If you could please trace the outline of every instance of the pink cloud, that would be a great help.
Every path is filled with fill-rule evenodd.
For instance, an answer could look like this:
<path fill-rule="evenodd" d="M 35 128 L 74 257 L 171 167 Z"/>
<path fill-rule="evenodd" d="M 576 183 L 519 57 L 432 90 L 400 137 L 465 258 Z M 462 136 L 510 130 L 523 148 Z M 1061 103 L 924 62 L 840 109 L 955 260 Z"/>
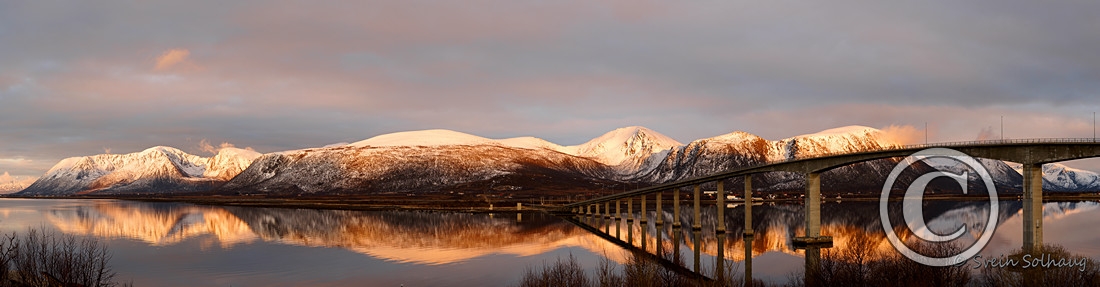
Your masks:
<path fill-rule="evenodd" d="M 186 49 L 172 49 L 167 51 L 166 51 L 157 57 L 155 66 L 153 70 L 159 71 L 163 71 L 173 67 L 181 64 L 185 64 L 189 63 L 188 58 L 190 55 L 190 51 Z"/>

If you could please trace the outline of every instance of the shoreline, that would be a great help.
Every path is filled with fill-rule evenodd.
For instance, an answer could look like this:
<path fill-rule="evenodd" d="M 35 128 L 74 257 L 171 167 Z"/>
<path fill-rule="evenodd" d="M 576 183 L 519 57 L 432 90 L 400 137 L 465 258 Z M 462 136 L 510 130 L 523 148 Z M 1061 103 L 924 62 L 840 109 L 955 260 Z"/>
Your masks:
<path fill-rule="evenodd" d="M 470 196 L 434 195 L 401 196 L 395 195 L 354 196 L 346 197 L 321 196 L 313 197 L 272 197 L 248 196 L 198 195 L 152 196 L 128 196 L 124 195 L 112 196 L 101 195 L 87 196 L 20 196 L 4 195 L 0 198 L 41 199 L 108 199 L 153 202 L 181 202 L 201 205 L 309 209 L 354 210 L 418 210 L 487 213 L 510 213 L 536 211 L 556 211 L 561 204 L 568 203 L 562 200 L 548 200 L 537 198 L 503 198 L 487 200 Z M 1100 195 L 1092 192 L 1082 194 L 1064 194 L 1044 195 L 1044 202 L 1100 201 Z M 923 199 L 933 201 L 982 201 L 989 199 L 984 196 L 939 195 L 926 195 Z M 850 202 L 871 202 L 880 200 L 879 196 L 860 195 L 838 198 L 822 197 L 821 203 L 852 201 Z M 768 203 L 802 204 L 803 198 L 789 198 L 787 199 L 768 199 L 753 202 Z M 1022 200 L 1022 194 L 1007 194 L 998 196 L 1000 201 L 1015 201 Z M 703 198 L 700 203 L 710 205 L 716 204 L 715 198 Z M 890 201 L 900 201 L 902 196 L 890 197 Z M 744 201 L 726 201 L 727 204 L 740 204 Z M 522 210 L 517 210 L 517 203 L 522 203 Z M 688 197 L 680 202 L 693 202 Z M 647 202 L 651 203 L 655 202 L 651 197 Z M 670 204 L 672 199 L 668 198 L 666 202 Z"/>

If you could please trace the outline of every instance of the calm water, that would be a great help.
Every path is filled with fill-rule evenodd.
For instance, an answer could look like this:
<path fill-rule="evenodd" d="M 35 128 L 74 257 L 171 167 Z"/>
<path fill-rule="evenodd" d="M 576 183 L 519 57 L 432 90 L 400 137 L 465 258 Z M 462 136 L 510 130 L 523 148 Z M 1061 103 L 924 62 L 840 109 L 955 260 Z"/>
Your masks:
<path fill-rule="evenodd" d="M 690 229 L 691 207 L 684 207 L 680 218 L 686 228 L 674 231 L 669 223 L 658 229 L 652 220 L 646 225 L 615 224 L 605 220 L 583 217 L 575 219 L 595 229 L 611 231 L 603 237 L 556 217 L 528 212 L 518 221 L 515 214 L 476 214 L 412 211 L 350 211 L 207 206 L 178 203 L 153 203 L 107 200 L 52 200 L 0 199 L 0 232 L 24 231 L 29 227 L 97 237 L 108 243 L 114 255 L 112 262 L 119 279 L 132 281 L 138 286 L 456 286 L 502 286 L 516 284 L 525 269 L 573 255 L 583 267 L 594 270 L 604 256 L 615 262 L 627 262 L 627 249 L 644 249 L 654 254 L 659 243 L 664 252 L 681 252 L 687 268 L 694 268 L 693 252 L 697 246 L 700 251 L 700 270 L 714 270 L 720 241 L 714 234 L 716 207 L 703 208 L 703 229 L 697 241 Z M 754 230 L 751 252 L 754 278 L 785 284 L 791 274 L 803 270 L 803 252 L 792 247 L 791 240 L 802 233 L 802 206 L 796 204 L 754 206 Z M 1100 259 L 1100 202 L 1049 203 L 1045 204 L 1045 242 L 1063 245 L 1068 251 Z M 846 248 L 847 239 L 861 234 L 882 238 L 876 202 L 829 202 L 822 207 L 822 233 L 834 236 L 834 248 Z M 953 230 L 963 223 L 973 230 L 980 230 L 989 211 L 988 202 L 931 202 L 924 208 L 931 229 Z M 1021 246 L 1020 203 L 1006 200 L 1000 206 L 1000 224 L 983 254 L 999 255 Z M 723 256 L 735 267 L 745 260 L 745 242 L 742 237 L 743 209 L 739 206 L 728 209 L 725 219 L 729 233 L 722 242 Z M 667 223 L 677 218 L 667 211 L 660 213 Z M 892 248 L 884 240 L 876 248 Z"/>

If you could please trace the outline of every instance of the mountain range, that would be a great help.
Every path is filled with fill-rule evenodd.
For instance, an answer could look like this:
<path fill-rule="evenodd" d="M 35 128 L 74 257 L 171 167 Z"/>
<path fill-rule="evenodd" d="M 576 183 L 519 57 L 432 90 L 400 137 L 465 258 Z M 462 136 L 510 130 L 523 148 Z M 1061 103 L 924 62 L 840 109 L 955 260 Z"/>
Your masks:
<path fill-rule="evenodd" d="M 82 157 L 75 157 L 64 159 L 54 166 L 35 182 L 18 193 L 30 195 L 64 195 L 97 193 L 114 194 L 195 192 L 212 190 L 230 180 L 251 164 L 260 154 L 254 151 L 234 148 L 222 148 L 215 156 L 208 158 L 192 155 L 172 147 L 156 146 L 140 152 L 125 154 L 104 154 Z"/>
<path fill-rule="evenodd" d="M 246 149 L 224 148 L 209 158 L 188 154 L 178 149 L 160 146 L 129 154 L 105 154 L 64 159 L 18 194 L 24 195 L 121 194 L 199 192 L 230 194 L 317 195 L 460 191 L 487 192 L 566 193 L 580 191 L 619 191 L 635 187 L 679 180 L 772 161 L 842 152 L 856 152 L 901 145 L 881 130 L 860 126 L 849 126 L 778 140 L 769 140 L 740 131 L 694 141 L 684 144 L 650 129 L 635 126 L 616 129 L 580 145 L 564 146 L 534 137 L 491 139 L 449 130 L 424 130 L 386 134 L 353 143 L 262 154 Z M 881 188 L 881 183 L 899 159 L 880 159 L 837 168 L 823 174 L 823 190 L 873 191 Z M 1058 164 L 1044 165 L 1044 188 L 1051 191 L 1100 191 L 1100 176 L 1092 172 L 1074 169 Z M 769 190 L 801 190 L 803 183 L 802 175 L 793 173 L 769 173 L 754 176 L 754 185 Z M 994 160 L 981 160 L 1001 188 L 1018 189 L 1022 180 L 1017 166 Z"/>

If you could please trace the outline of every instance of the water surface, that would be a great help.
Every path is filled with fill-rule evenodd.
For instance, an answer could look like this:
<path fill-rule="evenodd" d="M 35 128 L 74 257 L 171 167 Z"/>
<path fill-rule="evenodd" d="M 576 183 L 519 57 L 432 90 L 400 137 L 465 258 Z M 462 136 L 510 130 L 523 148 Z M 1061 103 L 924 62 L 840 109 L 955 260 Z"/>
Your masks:
<path fill-rule="evenodd" d="M 0 231 L 7 233 L 35 228 L 96 237 L 108 243 L 114 256 L 112 264 L 120 279 L 142 286 L 400 286 L 504 286 L 516 284 L 526 268 L 539 266 L 572 255 L 591 273 L 604 257 L 617 265 L 628 261 L 629 249 L 651 252 L 680 252 L 683 266 L 694 271 L 694 251 L 698 247 L 700 254 L 698 269 L 709 276 L 716 267 L 720 240 L 726 265 L 741 268 L 746 260 L 742 206 L 730 206 L 724 217 L 728 232 L 721 240 L 714 233 L 718 215 L 713 204 L 702 209 L 703 227 L 697 240 L 690 227 L 694 211 L 687 205 L 678 217 L 668 211 L 646 211 L 647 224 L 618 222 L 596 217 L 578 216 L 573 220 L 607 233 L 602 237 L 560 218 L 538 213 L 525 213 L 520 220 L 515 214 L 483 214 L 419 211 L 354 211 L 208 206 L 179 203 L 158 203 L 106 200 L 40 199 L 1 199 L 0 204 Z M 802 235 L 804 218 L 800 204 L 755 205 L 753 213 L 755 235 L 750 248 L 754 278 L 781 285 L 803 269 L 805 252 L 793 247 L 792 238 Z M 1070 252 L 1100 259 L 1100 210 L 1100 202 L 1062 202 L 1044 204 L 1044 242 L 1062 245 Z M 834 236 L 834 249 L 850 248 L 852 238 L 869 237 L 873 248 L 892 251 L 879 223 L 877 202 L 826 202 L 822 208 L 822 234 Z M 963 224 L 973 231 L 981 230 L 990 211 L 988 202 L 927 202 L 925 208 L 926 219 L 934 232 L 951 231 Z M 1002 201 L 998 209 L 1000 215 L 994 237 L 981 254 L 998 255 L 1020 247 L 1022 234 L 1019 201 Z M 679 219 L 685 228 L 673 229 L 669 223 Z M 654 220 L 659 214 L 666 223 L 658 228 Z"/>

